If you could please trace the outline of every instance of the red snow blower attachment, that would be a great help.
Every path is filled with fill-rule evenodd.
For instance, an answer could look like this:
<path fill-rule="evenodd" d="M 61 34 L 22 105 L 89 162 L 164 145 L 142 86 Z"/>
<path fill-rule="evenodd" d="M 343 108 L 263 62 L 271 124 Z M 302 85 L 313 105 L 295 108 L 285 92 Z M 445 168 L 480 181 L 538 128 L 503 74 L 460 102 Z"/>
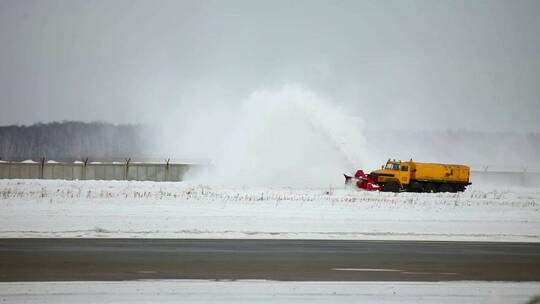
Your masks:
<path fill-rule="evenodd" d="M 365 174 L 362 170 L 357 170 L 354 176 L 351 176 L 344 174 L 346 184 L 351 184 L 349 183 L 355 182 L 356 186 L 361 189 L 363 189 L 369 191 L 379 191 L 381 187 L 377 185 L 375 180 L 373 180 L 370 176 Z"/>

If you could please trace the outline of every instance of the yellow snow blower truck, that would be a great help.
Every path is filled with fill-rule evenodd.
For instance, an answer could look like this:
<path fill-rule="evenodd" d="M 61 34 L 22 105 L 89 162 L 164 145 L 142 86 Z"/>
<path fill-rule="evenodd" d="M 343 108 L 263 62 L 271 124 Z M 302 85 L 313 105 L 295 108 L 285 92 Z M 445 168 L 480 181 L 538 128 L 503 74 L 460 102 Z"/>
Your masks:
<path fill-rule="evenodd" d="M 464 191 L 467 186 L 471 184 L 469 181 L 470 175 L 470 167 L 463 165 L 432 163 L 424 163 L 409 161 L 398 161 L 388 159 L 387 163 L 382 166 L 380 170 L 376 170 L 366 175 L 362 170 L 358 170 L 354 176 L 345 175 L 346 184 L 355 181 L 356 186 L 362 189 L 370 191 L 397 192 L 403 191 L 414 192 L 457 192 Z"/>

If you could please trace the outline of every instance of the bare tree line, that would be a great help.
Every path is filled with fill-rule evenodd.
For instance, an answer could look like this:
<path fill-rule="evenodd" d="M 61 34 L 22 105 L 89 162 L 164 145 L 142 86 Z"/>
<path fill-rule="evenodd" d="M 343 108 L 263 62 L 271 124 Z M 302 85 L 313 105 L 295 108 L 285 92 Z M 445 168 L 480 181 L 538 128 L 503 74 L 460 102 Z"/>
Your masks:
<path fill-rule="evenodd" d="M 131 125 L 116 125 L 100 122 L 93 122 L 89 123 L 70 121 L 61 122 L 41 123 L 28 126 L 19 126 L 15 125 L 0 127 L 0 157 L 5 160 L 39 159 L 43 157 L 56 160 L 68 160 L 83 159 L 88 157 L 96 159 L 116 159 L 139 154 L 141 143 L 139 132 L 139 126 Z"/>

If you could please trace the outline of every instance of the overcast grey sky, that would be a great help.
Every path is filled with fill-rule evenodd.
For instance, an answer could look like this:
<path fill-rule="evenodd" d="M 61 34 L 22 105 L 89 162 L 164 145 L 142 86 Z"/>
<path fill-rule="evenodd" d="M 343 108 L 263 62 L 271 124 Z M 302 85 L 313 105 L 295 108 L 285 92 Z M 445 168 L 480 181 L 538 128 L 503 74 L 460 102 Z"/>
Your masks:
<path fill-rule="evenodd" d="M 255 90 L 276 88 L 288 84 L 300 85 L 362 117 L 366 122 L 384 128 L 506 130 L 525 132 L 540 130 L 540 1 L 185 1 L 40 1 L 0 0 L 0 124 L 26 124 L 56 120 L 107 121 L 117 123 L 159 122 L 161 114 L 173 109 L 177 112 L 188 111 L 195 103 L 199 107 L 233 107 Z"/>

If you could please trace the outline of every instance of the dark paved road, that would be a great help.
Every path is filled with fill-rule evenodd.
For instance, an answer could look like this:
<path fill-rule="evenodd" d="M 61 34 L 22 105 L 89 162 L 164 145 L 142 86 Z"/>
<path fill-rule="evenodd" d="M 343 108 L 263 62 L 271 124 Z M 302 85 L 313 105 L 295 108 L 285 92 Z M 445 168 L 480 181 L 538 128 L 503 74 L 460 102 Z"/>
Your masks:
<path fill-rule="evenodd" d="M 114 280 L 151 279 L 219 279 L 223 280 L 248 279 L 339 281 L 428 281 L 473 280 L 540 281 L 540 243 L 484 243 L 460 242 L 363 241 L 275 240 L 174 240 L 152 239 L 0 239 L 0 281 Z"/>

